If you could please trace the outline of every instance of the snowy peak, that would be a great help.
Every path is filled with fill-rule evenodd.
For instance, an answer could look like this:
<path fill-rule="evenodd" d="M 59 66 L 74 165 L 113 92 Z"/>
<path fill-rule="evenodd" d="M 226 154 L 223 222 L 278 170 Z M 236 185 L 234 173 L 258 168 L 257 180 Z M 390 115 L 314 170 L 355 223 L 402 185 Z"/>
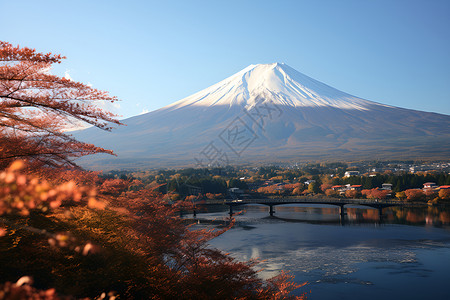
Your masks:
<path fill-rule="evenodd" d="M 270 64 L 261 64 L 251 65 L 237 73 L 197 93 L 165 107 L 167 109 L 176 109 L 188 106 L 204 106 L 208 107 L 218 105 L 233 106 L 237 105 L 246 107 L 250 107 L 264 99 L 279 105 L 295 107 L 334 107 L 342 109 L 348 109 L 367 110 L 369 106 L 377 103 L 361 99 L 345 93 L 309 77 L 299 72 L 283 63 L 274 63 Z"/>

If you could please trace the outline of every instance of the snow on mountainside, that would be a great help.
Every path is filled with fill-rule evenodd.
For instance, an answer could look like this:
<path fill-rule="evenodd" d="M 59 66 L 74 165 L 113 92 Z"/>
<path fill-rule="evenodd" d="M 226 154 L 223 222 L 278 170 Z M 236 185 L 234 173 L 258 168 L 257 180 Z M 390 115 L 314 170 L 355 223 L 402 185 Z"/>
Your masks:
<path fill-rule="evenodd" d="M 194 165 L 200 161 L 207 164 L 216 164 L 218 157 L 227 159 L 220 164 L 253 161 L 270 161 L 318 159 L 355 159 L 448 158 L 450 154 L 450 116 L 393 107 L 362 99 L 340 91 L 305 75 L 284 64 L 275 63 L 252 65 L 216 84 L 197 93 L 158 110 L 124 120 L 125 125 L 111 132 L 102 132 L 94 127 L 74 134 L 78 139 L 114 150 L 118 157 L 99 155 L 80 161 L 84 166 L 103 169 L 124 168 L 143 168 L 151 166 Z"/>
<path fill-rule="evenodd" d="M 271 64 L 265 64 L 251 65 L 232 76 L 216 84 L 193 95 L 165 107 L 168 108 L 179 108 L 192 105 L 206 106 L 221 105 L 244 105 L 248 108 L 255 104 L 257 97 L 263 95 L 270 96 L 273 103 L 280 105 L 286 105 L 294 107 L 308 107 L 327 106 L 345 109 L 354 109 L 365 110 L 367 105 L 374 103 L 353 96 L 326 85 L 307 76 L 284 64 L 276 63 Z"/>

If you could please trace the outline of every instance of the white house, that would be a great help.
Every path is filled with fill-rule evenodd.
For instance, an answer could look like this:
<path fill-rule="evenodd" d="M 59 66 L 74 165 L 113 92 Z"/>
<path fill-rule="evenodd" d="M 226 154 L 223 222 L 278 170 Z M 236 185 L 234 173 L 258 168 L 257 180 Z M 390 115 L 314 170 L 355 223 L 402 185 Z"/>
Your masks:
<path fill-rule="evenodd" d="M 346 171 L 344 175 L 344 177 L 357 176 L 360 174 L 359 171 Z"/>
<path fill-rule="evenodd" d="M 385 190 L 392 190 L 392 186 L 394 185 L 387 183 L 383 183 L 382 186 L 382 188 L 380 189 Z"/>

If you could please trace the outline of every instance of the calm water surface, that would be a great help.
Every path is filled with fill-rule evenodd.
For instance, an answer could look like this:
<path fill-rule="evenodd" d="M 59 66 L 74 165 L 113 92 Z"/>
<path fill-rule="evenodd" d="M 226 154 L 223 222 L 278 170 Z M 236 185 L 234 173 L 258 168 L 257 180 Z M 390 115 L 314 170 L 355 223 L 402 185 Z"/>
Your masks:
<path fill-rule="evenodd" d="M 308 282 L 308 285 L 298 290 L 298 294 L 308 291 L 308 299 L 450 299 L 450 210 L 427 207 L 421 208 L 391 208 L 383 210 L 383 217 L 380 221 L 377 210 L 360 207 L 347 207 L 347 215 L 341 221 L 338 208 L 317 205 L 313 207 L 297 205 L 277 206 L 275 216 L 269 218 L 267 206 L 248 205 L 236 218 L 236 226 L 211 242 L 212 246 L 223 250 L 241 261 L 256 258 L 266 260 L 259 265 L 263 269 L 261 276 L 268 278 L 278 274 L 280 270 L 286 270 L 294 274 L 297 282 Z M 220 223 L 228 217 L 226 208 L 220 211 L 197 214 L 200 226 Z"/>

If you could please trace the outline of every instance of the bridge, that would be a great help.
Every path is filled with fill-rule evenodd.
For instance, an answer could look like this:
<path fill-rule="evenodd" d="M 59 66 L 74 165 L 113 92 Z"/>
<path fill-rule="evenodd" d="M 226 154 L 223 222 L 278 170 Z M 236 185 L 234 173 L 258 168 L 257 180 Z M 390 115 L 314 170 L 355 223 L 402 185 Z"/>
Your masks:
<path fill-rule="evenodd" d="M 278 205 L 297 204 L 321 204 L 332 205 L 340 207 L 340 214 L 341 216 L 345 215 L 345 205 L 357 205 L 366 206 L 378 209 L 379 215 L 382 216 L 382 209 L 388 207 L 405 205 L 403 202 L 391 200 L 367 199 L 354 199 L 324 198 L 303 197 L 299 198 L 273 198 L 251 199 L 244 199 L 217 201 L 219 200 L 209 201 L 206 205 L 218 204 L 229 205 L 229 213 L 231 217 L 233 214 L 233 208 L 237 206 L 256 204 L 269 206 L 269 213 L 271 217 L 275 212 L 274 207 Z"/>

